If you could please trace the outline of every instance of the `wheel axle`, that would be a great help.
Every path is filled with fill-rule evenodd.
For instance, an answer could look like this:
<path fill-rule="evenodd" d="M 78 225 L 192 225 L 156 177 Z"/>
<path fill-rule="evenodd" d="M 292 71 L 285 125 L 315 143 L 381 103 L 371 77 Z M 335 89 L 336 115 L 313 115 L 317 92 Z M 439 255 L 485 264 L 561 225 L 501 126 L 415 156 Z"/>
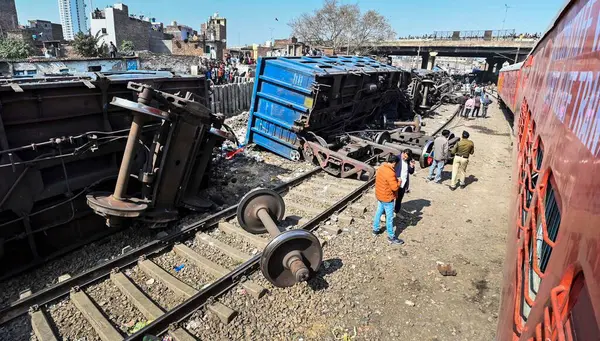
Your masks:
<path fill-rule="evenodd" d="M 282 197 L 273 190 L 263 189 L 256 189 L 245 195 L 238 206 L 237 214 L 238 222 L 248 232 L 255 234 L 268 232 L 273 238 L 264 249 L 260 260 L 261 271 L 267 280 L 277 287 L 288 287 L 300 282 L 307 281 L 310 277 L 311 271 L 317 271 L 322 261 L 322 248 L 316 236 L 307 230 L 298 230 L 282 231 L 276 224 L 283 219 L 285 211 L 285 204 Z"/>

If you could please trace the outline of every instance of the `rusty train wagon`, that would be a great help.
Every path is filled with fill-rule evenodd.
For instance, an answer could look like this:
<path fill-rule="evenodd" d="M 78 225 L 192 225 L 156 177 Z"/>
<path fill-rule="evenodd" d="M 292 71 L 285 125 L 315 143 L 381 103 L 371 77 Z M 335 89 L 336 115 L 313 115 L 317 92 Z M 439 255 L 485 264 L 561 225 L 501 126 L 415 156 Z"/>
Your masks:
<path fill-rule="evenodd" d="M 497 334 L 497 340 L 546 341 L 563 340 L 600 341 L 600 165 L 600 2 L 593 0 L 567 1 L 548 30 L 523 63 L 503 68 L 500 72 L 499 94 L 506 105 L 515 115 L 515 167 L 513 171 L 513 204 L 511 208 L 501 305 Z"/>
<path fill-rule="evenodd" d="M 129 81 L 144 83 L 167 93 L 189 93 L 203 105 L 208 107 L 207 86 L 204 77 L 180 77 L 167 72 L 137 72 L 133 73 L 110 74 L 90 73 L 74 76 L 33 79 L 0 79 L 0 277 L 4 278 L 14 272 L 37 264 L 115 231 L 105 226 L 105 219 L 93 213 L 86 203 L 86 194 L 92 191 L 110 191 L 114 188 L 125 144 L 132 121 L 132 111 L 110 104 L 113 98 L 135 101 L 138 94 L 127 86 Z M 163 125 L 160 120 L 149 119 L 143 127 L 139 142 L 145 146 L 137 149 L 134 160 L 138 167 L 132 167 L 132 177 L 136 177 L 135 171 L 152 157 L 148 149 L 156 132 Z M 200 147 L 209 161 L 212 148 L 209 138 L 204 137 Z M 193 171 L 196 176 L 202 177 L 207 166 L 206 162 Z M 139 191 L 139 181 L 131 181 L 131 191 Z"/>

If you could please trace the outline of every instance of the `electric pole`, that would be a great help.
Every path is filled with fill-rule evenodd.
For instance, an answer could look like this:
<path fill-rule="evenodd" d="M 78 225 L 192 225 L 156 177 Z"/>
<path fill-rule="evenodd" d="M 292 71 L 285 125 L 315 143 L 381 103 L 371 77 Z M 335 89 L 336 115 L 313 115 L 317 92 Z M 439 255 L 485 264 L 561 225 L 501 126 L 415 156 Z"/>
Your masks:
<path fill-rule="evenodd" d="M 502 24 L 502 31 L 504 30 L 505 26 L 505 24 L 507 16 L 508 9 L 511 8 L 511 7 L 506 4 L 505 5 L 505 14 Z"/>

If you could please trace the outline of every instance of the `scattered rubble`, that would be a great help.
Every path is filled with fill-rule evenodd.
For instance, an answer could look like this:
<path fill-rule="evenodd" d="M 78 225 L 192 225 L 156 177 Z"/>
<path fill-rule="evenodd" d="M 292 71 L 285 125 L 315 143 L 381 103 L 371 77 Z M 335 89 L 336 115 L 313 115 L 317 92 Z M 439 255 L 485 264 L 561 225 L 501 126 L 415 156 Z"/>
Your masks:
<path fill-rule="evenodd" d="M 452 264 L 448 264 L 441 262 L 437 262 L 437 269 L 441 275 L 446 276 L 456 276 L 457 274 L 457 272 L 454 268 L 453 270 Z"/>

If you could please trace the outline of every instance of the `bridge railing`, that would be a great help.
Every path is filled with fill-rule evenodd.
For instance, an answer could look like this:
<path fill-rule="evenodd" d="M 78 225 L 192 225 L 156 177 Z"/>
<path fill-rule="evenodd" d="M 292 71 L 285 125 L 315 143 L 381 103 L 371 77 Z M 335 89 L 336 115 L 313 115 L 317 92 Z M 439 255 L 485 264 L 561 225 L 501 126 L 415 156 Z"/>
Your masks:
<path fill-rule="evenodd" d="M 435 40 L 436 39 L 463 40 L 488 40 L 509 39 L 513 39 L 517 37 L 516 33 L 514 29 L 509 29 L 507 30 L 478 30 L 456 31 L 434 31 L 433 35 Z"/>
<path fill-rule="evenodd" d="M 410 39 L 423 40 L 484 40 L 488 41 L 505 40 L 533 40 L 537 39 L 541 36 L 536 33 L 532 34 L 526 33 L 516 33 L 515 29 L 508 29 L 504 30 L 480 30 L 446 31 L 435 31 L 431 34 L 419 36 L 412 36 L 399 38 L 402 40 Z"/>

